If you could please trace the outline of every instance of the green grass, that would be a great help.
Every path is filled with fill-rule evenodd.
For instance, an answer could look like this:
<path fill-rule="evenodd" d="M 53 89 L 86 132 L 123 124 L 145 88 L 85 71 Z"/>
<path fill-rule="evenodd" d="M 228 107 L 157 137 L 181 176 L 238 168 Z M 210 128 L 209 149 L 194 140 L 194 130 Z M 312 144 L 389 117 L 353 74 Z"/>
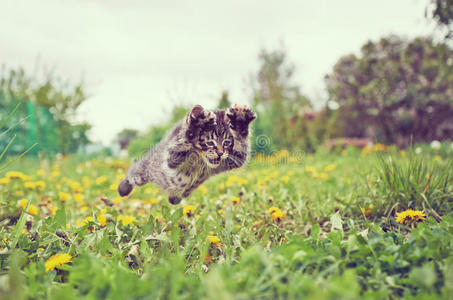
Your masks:
<path fill-rule="evenodd" d="M 212 178 L 181 204 L 174 207 L 168 203 L 164 194 L 153 184 L 137 188 L 131 196 L 121 199 L 116 194 L 115 188 L 128 166 L 128 162 L 107 158 L 86 160 L 75 157 L 53 162 L 22 159 L 14 165 L 15 170 L 27 174 L 0 184 L 0 295 L 38 299 L 104 298 L 117 299 L 301 299 L 323 299 L 450 298 L 453 294 L 453 238 L 451 153 L 440 156 L 430 153 L 403 155 L 396 151 L 391 154 L 370 154 L 363 156 L 355 149 L 348 149 L 341 154 L 332 154 L 325 152 L 293 158 L 281 152 L 264 161 L 253 160 L 247 168 Z M 395 223 L 395 214 L 409 208 L 425 211 L 428 219 L 412 226 Z M 47 272 L 44 263 L 56 253 L 69 253 L 73 260 Z M 269 209 L 276 207 L 285 215 L 278 219 L 269 214 Z M 190 204 L 194 206 L 190 214 L 183 214 Z"/>

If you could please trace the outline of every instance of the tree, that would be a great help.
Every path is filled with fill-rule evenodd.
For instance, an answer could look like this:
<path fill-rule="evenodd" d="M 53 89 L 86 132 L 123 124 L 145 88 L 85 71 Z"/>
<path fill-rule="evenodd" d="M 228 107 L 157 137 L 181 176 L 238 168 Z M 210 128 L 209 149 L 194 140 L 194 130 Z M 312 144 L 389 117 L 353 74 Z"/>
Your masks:
<path fill-rule="evenodd" d="M 281 49 L 270 51 L 263 49 L 259 55 L 260 66 L 256 75 L 252 75 L 251 83 L 253 91 L 253 105 L 258 112 L 259 116 L 255 124 L 255 136 L 266 135 L 275 147 L 279 147 L 294 148 L 300 146 L 303 142 L 302 138 L 304 134 L 302 123 L 304 114 L 312 109 L 310 101 L 301 91 L 300 86 L 293 82 L 293 77 L 295 73 L 295 66 L 287 61 L 287 55 L 285 50 Z M 267 152 L 272 151 L 270 143 L 266 143 L 268 147 L 264 148 L 261 141 L 255 141 L 254 147 L 255 151 Z"/>
<path fill-rule="evenodd" d="M 448 39 L 453 37 L 453 0 L 431 0 L 431 6 L 428 6 L 425 11 L 425 16 L 428 16 L 435 20 L 440 27 L 445 29 L 447 33 L 446 38 Z"/>
<path fill-rule="evenodd" d="M 337 116 L 336 126 L 341 129 L 344 136 L 351 137 L 374 137 L 383 142 L 392 143 L 405 146 L 412 142 L 422 142 L 445 139 L 453 136 L 453 125 L 451 116 L 453 115 L 453 51 L 445 44 L 434 44 L 430 38 L 418 38 L 408 41 L 402 39 L 396 36 L 391 36 L 376 42 L 370 41 L 363 46 L 359 58 L 352 54 L 341 58 L 335 66 L 332 73 L 326 76 L 327 87 L 329 94 L 329 100 L 337 102 L 340 106 Z"/>
<path fill-rule="evenodd" d="M 174 107 L 170 113 L 168 121 L 163 124 L 155 125 L 150 126 L 148 130 L 144 133 L 139 135 L 131 141 L 127 148 L 129 155 L 133 157 L 137 157 L 142 155 L 148 151 L 152 147 L 157 144 L 174 125 L 185 117 L 190 108 L 182 105 L 178 105 Z"/>
<path fill-rule="evenodd" d="M 226 109 L 230 107 L 231 107 L 231 101 L 230 103 L 228 91 L 224 90 L 225 91 L 222 91 L 221 97 L 218 104 L 217 109 Z"/>
<path fill-rule="evenodd" d="M 131 129 L 125 128 L 127 129 L 124 129 L 118 133 L 116 138 L 114 139 L 119 143 L 121 151 L 122 150 L 126 148 L 127 148 L 131 141 L 138 136 L 139 132 L 139 131 L 135 129 Z"/>
<path fill-rule="evenodd" d="M 23 139 L 33 139 L 33 142 L 38 142 L 38 146 L 41 151 L 53 152 L 57 151 L 63 154 L 70 152 L 77 151 L 78 148 L 74 148 L 75 145 L 84 146 L 90 142 L 86 135 L 91 126 L 85 123 L 75 124 L 73 118 L 81 104 L 87 100 L 83 81 L 74 86 L 62 81 L 51 73 L 47 72 L 44 80 L 27 75 L 23 68 L 13 69 L 6 73 L 4 66 L 0 78 L 0 108 L 9 107 L 20 101 L 26 104 L 21 106 L 22 112 L 21 116 L 28 116 L 27 122 L 24 122 L 21 128 Z"/>

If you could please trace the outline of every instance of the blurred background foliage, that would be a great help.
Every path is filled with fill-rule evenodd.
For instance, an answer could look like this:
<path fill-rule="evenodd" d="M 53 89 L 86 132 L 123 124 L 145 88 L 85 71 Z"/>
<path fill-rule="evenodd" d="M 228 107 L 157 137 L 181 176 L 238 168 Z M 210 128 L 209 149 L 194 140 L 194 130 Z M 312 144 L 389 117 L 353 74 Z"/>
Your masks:
<path fill-rule="evenodd" d="M 362 46 L 359 54 L 349 54 L 340 58 L 325 78 L 327 94 L 321 99 L 311 99 L 305 94 L 301 84 L 295 80 L 296 67 L 288 58 L 286 49 L 282 47 L 275 49 L 262 49 L 258 54 L 259 67 L 249 75 L 246 85 L 250 105 L 258 114 L 258 118 L 254 123 L 253 151 L 267 154 L 282 148 L 312 152 L 322 145 L 333 146 L 355 145 L 362 146 L 374 142 L 397 145 L 403 148 L 416 143 L 451 140 L 453 135 L 453 52 L 451 47 L 453 10 L 453 0 L 433 0 L 426 6 L 425 16 L 437 24 L 439 29 L 446 32 L 444 40 L 435 41 L 430 37 L 420 37 L 409 40 L 392 34 L 375 41 L 369 41 Z M 83 81 L 73 86 L 48 72 L 41 81 L 21 69 L 7 69 L 3 67 L 0 74 L 0 120 L 4 120 L 18 102 L 22 102 L 20 109 L 2 130 L 10 130 L 17 139 L 8 154 L 18 155 L 35 142 L 39 145 L 32 152 L 45 154 L 87 152 L 87 147 L 91 142 L 88 136 L 91 124 L 75 122 L 75 117 L 80 106 L 88 97 Z M 140 155 L 156 144 L 173 125 L 184 117 L 191 105 L 175 105 L 169 115 L 167 122 L 151 125 L 144 133 L 132 128 L 127 128 L 118 133 L 114 141 L 114 152 L 127 151 L 130 156 Z M 224 90 L 211 108 L 225 109 L 236 101 L 229 96 L 228 90 Z M 0 148 L 4 148 L 9 141 L 3 138 L 0 142 Z"/>
<path fill-rule="evenodd" d="M 329 94 L 329 101 L 334 101 L 339 104 L 339 109 L 334 123 L 338 131 L 333 134 L 337 136 L 372 138 L 387 144 L 396 144 L 403 147 L 407 146 L 412 142 L 418 143 L 451 138 L 453 134 L 453 51 L 445 44 L 434 44 L 430 38 L 418 38 L 408 41 L 396 36 L 390 36 L 375 42 L 368 42 L 362 47 L 360 56 L 348 55 L 341 58 L 334 67 L 333 72 L 325 77 Z"/>
<path fill-rule="evenodd" d="M 412 144 L 428 142 L 450 140 L 453 136 L 453 50 L 444 42 L 435 42 L 429 37 L 409 40 L 392 35 L 374 42 L 370 41 L 363 45 L 359 55 L 350 54 L 340 58 L 331 71 L 325 78 L 328 93 L 323 105 L 317 108 L 314 102 L 305 95 L 300 85 L 294 81 L 295 67 L 288 59 L 285 48 L 270 51 L 263 48 L 259 55 L 259 67 L 255 73 L 251 74 L 247 83 L 250 92 L 250 102 L 253 109 L 259 114 L 254 124 L 253 151 L 267 154 L 282 148 L 312 152 L 322 145 L 350 144 L 360 146 L 375 142 L 397 145 L 404 148 Z M 177 106 L 174 110 L 168 123 L 152 127 L 145 133 L 136 137 L 127 149 L 134 156 L 141 153 L 159 141 L 166 131 L 185 115 L 189 107 Z M 228 98 L 228 92 L 224 90 L 218 101 L 217 109 L 229 107 L 233 101 Z"/>
<path fill-rule="evenodd" d="M 4 128 L 0 128 L 3 131 L 9 130 L 9 136 L 16 136 L 15 141 L 7 153 L 14 155 L 22 153 L 36 142 L 37 146 L 31 153 L 53 154 L 58 153 L 65 154 L 77 152 L 90 143 L 87 133 L 92 126 L 87 123 L 76 123 L 74 118 L 80 106 L 87 98 L 83 82 L 73 86 L 61 81 L 50 72 L 45 75 L 45 79 L 41 80 L 28 74 L 21 68 L 8 70 L 3 66 L 0 75 L 0 120 L 6 119 L 9 113 L 20 103 L 19 109 L 12 117 Z M 5 135 L 0 141 L 0 149 L 6 147 L 8 140 Z"/>

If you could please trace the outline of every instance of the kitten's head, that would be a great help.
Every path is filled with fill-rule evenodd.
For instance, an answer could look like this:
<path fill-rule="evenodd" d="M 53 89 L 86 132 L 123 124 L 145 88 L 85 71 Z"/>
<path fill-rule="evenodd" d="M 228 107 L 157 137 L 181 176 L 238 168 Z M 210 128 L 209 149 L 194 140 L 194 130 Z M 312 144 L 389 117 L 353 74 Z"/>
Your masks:
<path fill-rule="evenodd" d="M 214 126 L 206 128 L 200 131 L 197 139 L 193 140 L 194 147 L 205 162 L 210 168 L 217 168 L 221 163 L 221 161 L 229 157 L 233 150 L 234 142 L 234 137 L 229 129 L 229 125 L 225 122 L 224 111 L 215 111 L 216 121 Z"/>

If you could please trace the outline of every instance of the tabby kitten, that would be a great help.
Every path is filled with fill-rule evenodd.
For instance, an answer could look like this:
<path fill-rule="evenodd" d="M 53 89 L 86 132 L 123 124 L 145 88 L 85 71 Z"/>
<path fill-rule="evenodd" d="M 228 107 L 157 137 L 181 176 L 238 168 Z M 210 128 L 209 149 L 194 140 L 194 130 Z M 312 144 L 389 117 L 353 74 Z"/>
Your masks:
<path fill-rule="evenodd" d="M 153 182 L 157 184 L 168 193 L 168 199 L 171 204 L 179 204 L 182 198 L 188 197 L 192 191 L 211 176 L 242 166 L 246 162 L 250 149 L 249 125 L 256 117 L 255 113 L 245 106 L 241 107 L 236 105 L 226 110 L 207 111 L 201 105 L 196 105 L 188 113 L 184 120 L 180 121 L 158 144 L 142 157 L 136 160 L 129 169 L 127 175 L 119 184 L 118 191 L 121 196 L 129 195 L 134 186 L 141 186 L 149 182 Z"/>

